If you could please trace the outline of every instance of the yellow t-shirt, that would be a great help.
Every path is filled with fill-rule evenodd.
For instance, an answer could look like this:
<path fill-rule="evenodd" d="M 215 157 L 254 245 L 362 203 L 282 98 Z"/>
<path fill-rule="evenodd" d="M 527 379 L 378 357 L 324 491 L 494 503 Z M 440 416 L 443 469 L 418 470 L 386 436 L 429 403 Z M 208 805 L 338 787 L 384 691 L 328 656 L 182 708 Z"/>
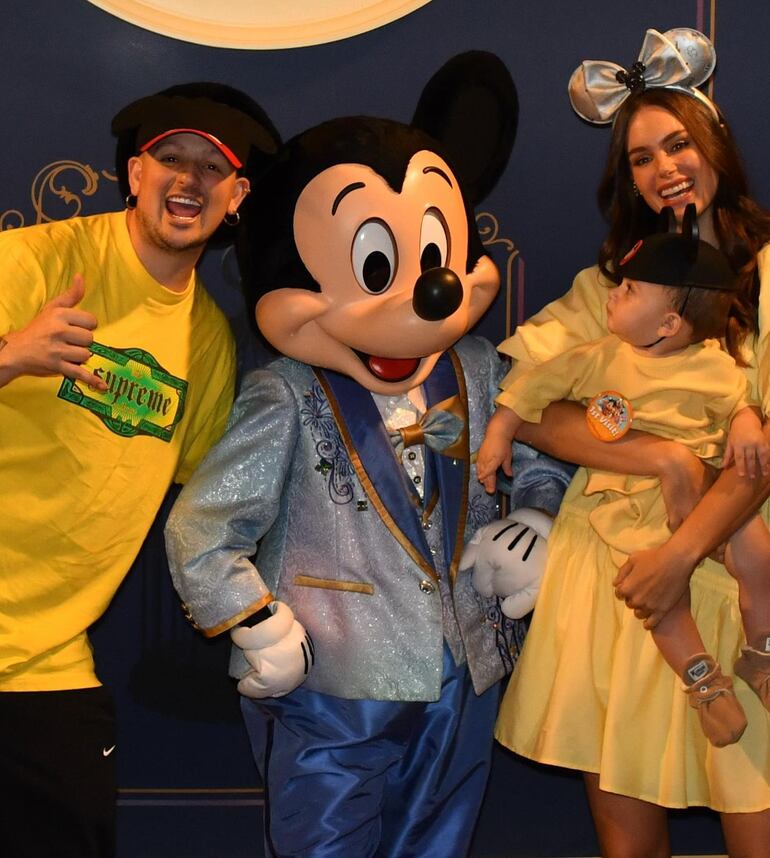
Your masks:
<path fill-rule="evenodd" d="M 511 409 L 527 422 L 539 422 L 544 408 L 553 401 L 569 399 L 587 404 L 592 397 L 611 390 L 622 395 L 633 408 L 633 428 L 682 443 L 698 456 L 715 465 L 720 465 L 730 423 L 737 412 L 749 405 L 747 379 L 731 357 L 713 339 L 690 346 L 674 354 L 658 357 L 639 353 L 611 334 L 593 343 L 581 345 L 524 372 L 504 388 L 495 401 Z M 581 505 L 595 531 L 610 548 L 613 560 L 620 567 L 630 553 L 662 544 L 670 534 L 659 481 L 652 477 L 626 475 L 580 468 L 565 495 L 566 504 L 582 495 L 592 500 Z"/>
<path fill-rule="evenodd" d="M 543 409 L 553 401 L 568 399 L 586 404 L 593 397 L 606 391 L 616 391 L 629 401 L 633 410 L 632 427 L 686 444 L 698 457 L 717 461 L 722 455 L 730 422 L 739 410 L 749 405 L 747 380 L 730 355 L 720 349 L 719 341 L 713 339 L 691 345 L 675 354 L 656 356 L 638 353 L 628 344 L 610 334 L 595 342 L 577 346 L 539 365 L 520 372 L 510 384 L 505 378 L 496 401 L 514 411 L 527 422 L 540 422 Z"/>
<path fill-rule="evenodd" d="M 60 690 L 98 685 L 86 631 L 103 613 L 135 557 L 171 482 L 184 482 L 224 429 L 232 401 L 234 382 L 234 346 L 229 325 L 195 274 L 184 292 L 171 292 L 151 277 L 133 251 L 123 211 L 0 233 L 0 332 L 25 327 L 46 302 L 69 287 L 74 273 L 83 273 L 87 292 L 79 306 L 99 320 L 89 366 L 109 384 L 106 394 L 60 377 L 15 379 L 0 390 L 0 690 Z"/>

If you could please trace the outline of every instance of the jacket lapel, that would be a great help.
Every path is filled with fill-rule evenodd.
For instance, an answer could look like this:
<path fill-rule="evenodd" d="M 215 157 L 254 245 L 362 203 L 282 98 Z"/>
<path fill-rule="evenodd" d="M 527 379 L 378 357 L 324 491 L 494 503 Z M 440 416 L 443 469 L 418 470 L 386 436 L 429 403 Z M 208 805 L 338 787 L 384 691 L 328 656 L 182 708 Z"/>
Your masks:
<path fill-rule="evenodd" d="M 465 425 L 461 437 L 462 456 L 456 459 L 436 453 L 426 448 L 426 477 L 435 474 L 442 506 L 444 551 L 448 566 L 451 582 L 455 579 L 463 546 L 467 514 L 470 465 L 469 425 L 467 395 L 464 376 L 459 359 L 454 351 L 450 350 L 443 354 L 425 384 L 426 404 L 430 407 L 454 395 L 458 395 L 463 407 Z M 430 481 L 426 479 L 426 498 L 431 490 Z M 427 467 L 429 459 L 432 467 Z"/>
<path fill-rule="evenodd" d="M 350 378 L 331 370 L 314 368 L 314 372 L 325 392 L 350 459 L 370 504 L 377 512 L 392 534 L 427 576 L 437 578 L 421 522 L 417 495 L 413 491 L 403 468 L 396 456 L 379 412 L 370 392 Z"/>

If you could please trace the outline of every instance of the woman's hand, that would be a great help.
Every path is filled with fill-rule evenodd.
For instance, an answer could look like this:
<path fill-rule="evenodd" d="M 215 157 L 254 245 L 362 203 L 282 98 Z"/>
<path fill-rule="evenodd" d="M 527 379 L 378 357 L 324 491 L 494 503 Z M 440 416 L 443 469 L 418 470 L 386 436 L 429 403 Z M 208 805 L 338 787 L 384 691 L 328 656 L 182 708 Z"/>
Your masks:
<path fill-rule="evenodd" d="M 616 597 L 624 601 L 629 609 L 633 610 L 637 618 L 644 620 L 644 628 L 653 629 L 662 618 L 677 602 L 688 588 L 690 577 L 698 559 L 679 552 L 668 542 L 659 548 L 641 551 L 633 554 L 619 571 L 613 582 Z"/>

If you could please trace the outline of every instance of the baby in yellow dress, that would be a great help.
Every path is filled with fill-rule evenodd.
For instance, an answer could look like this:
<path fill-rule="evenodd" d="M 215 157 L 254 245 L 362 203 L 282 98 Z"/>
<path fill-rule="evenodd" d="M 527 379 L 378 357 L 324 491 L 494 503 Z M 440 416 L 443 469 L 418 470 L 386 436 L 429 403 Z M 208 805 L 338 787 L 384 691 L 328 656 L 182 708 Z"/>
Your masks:
<path fill-rule="evenodd" d="M 733 457 L 741 468 L 768 470 L 770 455 L 757 409 L 749 402 L 746 377 L 716 340 L 725 329 L 736 278 L 722 253 L 696 237 L 693 206 L 682 233 L 656 234 L 637 243 L 621 262 L 622 283 L 610 291 L 606 309 L 610 336 L 573 349 L 528 371 L 508 386 L 505 380 L 477 460 L 477 475 L 488 491 L 494 491 L 498 466 L 511 475 L 511 444 L 522 422 L 539 422 L 543 408 L 557 399 L 575 399 L 587 404 L 587 419 L 594 433 L 608 441 L 618 440 L 631 426 L 678 441 L 712 465 L 727 464 Z M 668 538 L 667 517 L 658 479 L 628 476 L 581 468 L 570 487 L 550 540 L 546 580 L 575 562 L 576 531 L 590 527 L 602 548 L 581 557 L 583 567 L 606 567 L 607 586 L 631 553 L 662 544 Z M 692 614 L 689 591 L 650 633 L 665 661 L 685 683 L 685 692 L 709 741 L 718 748 L 738 741 L 747 725 L 744 711 L 733 690 L 733 683 L 708 650 Z M 734 668 L 770 710 L 770 533 L 757 515 L 733 535 L 727 547 L 727 565 L 739 586 L 741 615 L 749 646 L 744 646 Z M 553 664 L 542 669 L 567 672 L 566 663 L 590 657 L 591 646 L 582 647 L 583 654 L 568 651 L 571 640 Z M 613 609 L 602 622 L 619 630 L 617 610 Z M 524 650 L 537 648 L 536 624 Z M 556 678 L 553 699 L 559 701 L 562 683 Z M 557 759 L 541 760 L 566 765 L 571 762 Z"/>

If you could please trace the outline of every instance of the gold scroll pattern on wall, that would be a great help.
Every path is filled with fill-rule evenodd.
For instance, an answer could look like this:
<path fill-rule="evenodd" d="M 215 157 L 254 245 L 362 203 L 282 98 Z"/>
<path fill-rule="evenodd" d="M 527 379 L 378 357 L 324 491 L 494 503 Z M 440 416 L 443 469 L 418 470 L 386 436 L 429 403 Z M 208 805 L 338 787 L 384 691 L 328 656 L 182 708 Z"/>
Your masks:
<path fill-rule="evenodd" d="M 84 198 L 93 197 L 105 183 L 115 183 L 117 177 L 105 170 L 98 172 L 91 166 L 74 160 L 62 160 L 48 164 L 39 171 L 33 180 L 30 193 L 33 215 L 28 219 L 20 209 L 12 208 L 0 213 L 0 230 L 38 224 L 75 217 L 83 214 Z"/>
<path fill-rule="evenodd" d="M 514 281 L 513 262 L 521 254 L 511 239 L 500 235 L 499 221 L 491 212 L 479 212 L 476 217 L 479 232 L 483 245 L 489 249 L 499 244 L 505 255 L 505 264 L 503 268 L 503 283 L 505 302 L 505 328 L 501 335 L 501 339 L 511 336 L 514 320 L 514 308 L 519 307 L 523 304 L 521 269 L 515 287 L 516 296 L 514 304 Z M 499 264 L 499 259 L 494 260 Z"/>

